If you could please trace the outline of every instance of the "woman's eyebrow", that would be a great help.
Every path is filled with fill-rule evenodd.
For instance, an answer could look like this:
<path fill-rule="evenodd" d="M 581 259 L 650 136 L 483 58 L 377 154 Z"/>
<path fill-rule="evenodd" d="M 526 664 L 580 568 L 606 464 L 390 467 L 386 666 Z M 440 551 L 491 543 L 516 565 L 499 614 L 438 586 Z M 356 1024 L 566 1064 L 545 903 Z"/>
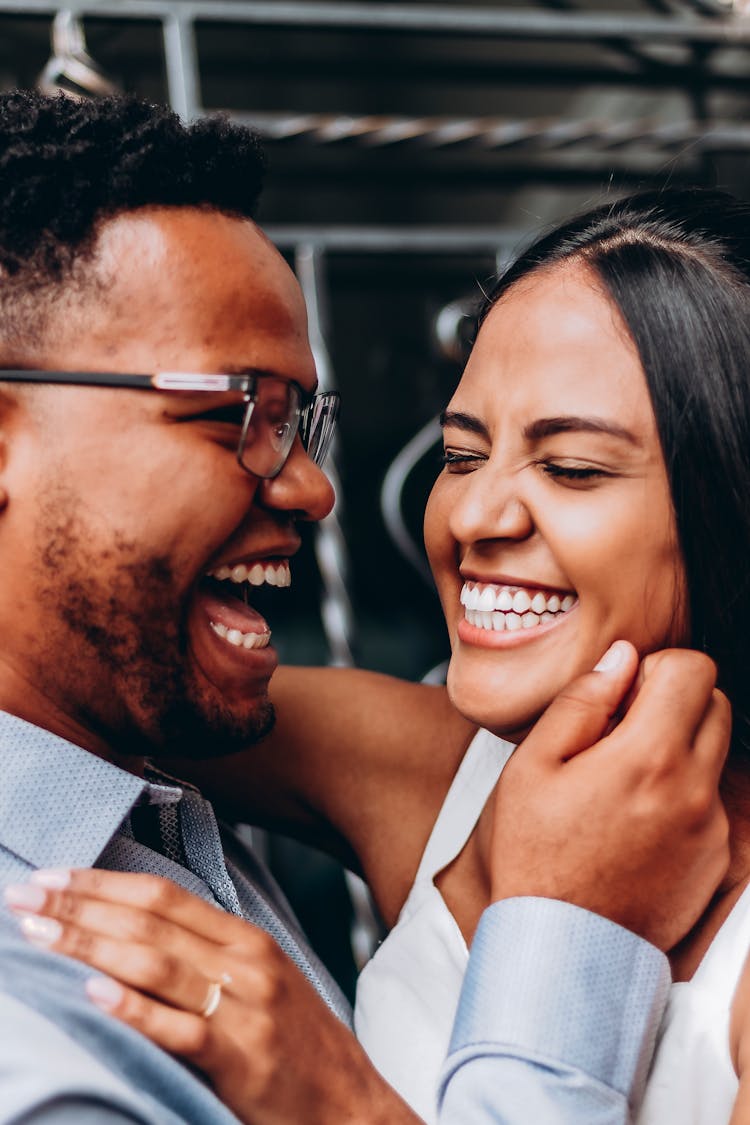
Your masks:
<path fill-rule="evenodd" d="M 472 433 L 489 440 L 489 432 L 486 426 L 482 420 L 473 415 L 461 412 L 447 411 L 443 411 L 440 416 L 440 425 L 444 428 L 449 426 Z"/>
<path fill-rule="evenodd" d="M 615 437 L 637 446 L 642 444 L 641 440 L 624 427 L 612 421 L 592 416 L 578 416 L 568 415 L 538 419 L 524 427 L 523 433 L 526 440 L 532 443 L 557 434 L 576 432 L 600 433 Z"/>

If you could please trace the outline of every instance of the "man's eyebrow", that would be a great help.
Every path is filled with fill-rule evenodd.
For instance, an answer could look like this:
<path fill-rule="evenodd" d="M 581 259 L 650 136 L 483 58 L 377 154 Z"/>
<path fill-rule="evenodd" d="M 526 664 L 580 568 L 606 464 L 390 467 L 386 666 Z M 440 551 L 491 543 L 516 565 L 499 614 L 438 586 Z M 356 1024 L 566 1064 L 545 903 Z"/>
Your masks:
<path fill-rule="evenodd" d="M 489 432 L 484 422 L 476 416 L 462 412 L 446 411 L 441 412 L 440 419 L 440 424 L 442 428 L 449 426 L 475 434 L 488 440 L 490 439 Z"/>
<path fill-rule="evenodd" d="M 559 434 L 577 432 L 599 433 L 615 437 L 634 445 L 642 445 L 640 439 L 626 428 L 612 421 L 593 416 L 583 416 L 568 415 L 538 419 L 524 427 L 523 433 L 526 440 L 532 442 Z"/>
<path fill-rule="evenodd" d="M 292 379 L 288 376 L 280 374 L 276 372 L 254 367 L 229 364 L 227 364 L 221 367 L 221 373 L 229 375 L 251 376 L 256 375 L 267 375 L 284 381 L 297 383 L 306 395 L 313 396 L 318 392 L 319 386 L 318 378 L 316 378 L 313 385 L 309 390 L 301 385 L 297 380 Z"/>

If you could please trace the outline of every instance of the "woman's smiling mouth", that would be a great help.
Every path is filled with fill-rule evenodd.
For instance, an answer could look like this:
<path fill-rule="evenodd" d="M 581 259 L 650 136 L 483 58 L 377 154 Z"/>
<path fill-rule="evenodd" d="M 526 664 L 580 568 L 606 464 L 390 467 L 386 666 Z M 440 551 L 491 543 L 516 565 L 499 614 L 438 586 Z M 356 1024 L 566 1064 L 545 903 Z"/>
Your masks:
<path fill-rule="evenodd" d="M 537 587 L 526 587 L 467 581 L 462 588 L 460 600 L 464 608 L 464 618 L 459 622 L 458 633 L 460 639 L 468 643 L 491 647 L 503 647 L 531 640 L 561 623 L 578 603 L 576 595 L 569 591 L 542 590 Z"/>

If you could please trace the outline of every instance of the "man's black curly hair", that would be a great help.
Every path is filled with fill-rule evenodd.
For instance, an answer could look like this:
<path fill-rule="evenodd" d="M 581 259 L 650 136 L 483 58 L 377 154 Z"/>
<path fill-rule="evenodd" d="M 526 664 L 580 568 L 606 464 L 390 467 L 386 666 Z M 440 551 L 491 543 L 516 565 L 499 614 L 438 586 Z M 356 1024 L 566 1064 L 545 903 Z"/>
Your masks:
<path fill-rule="evenodd" d="M 66 281 L 73 265 L 91 250 L 100 220 L 147 205 L 205 207 L 248 218 L 254 215 L 262 184 L 265 163 L 256 133 L 216 116 L 185 125 L 170 109 L 126 95 L 81 102 L 22 89 L 0 94 L 0 293 L 5 285 L 20 293 Z"/>

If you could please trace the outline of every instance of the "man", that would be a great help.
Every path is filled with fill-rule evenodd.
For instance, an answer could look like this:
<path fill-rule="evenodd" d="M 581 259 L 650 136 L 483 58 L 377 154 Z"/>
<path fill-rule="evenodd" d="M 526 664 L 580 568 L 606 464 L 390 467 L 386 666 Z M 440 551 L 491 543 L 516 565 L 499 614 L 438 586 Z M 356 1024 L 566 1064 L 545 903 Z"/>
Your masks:
<path fill-rule="evenodd" d="M 0 588 L 0 744 L 3 756 L 0 855 L 2 883 L 19 885 L 33 869 L 90 866 L 161 875 L 267 930 L 289 959 L 259 956 L 259 1000 L 277 1020 L 258 1058 L 258 1074 L 282 1058 L 289 1070 L 250 1105 L 232 1105 L 248 1121 L 415 1121 L 412 1114 L 371 1068 L 348 1031 L 346 1002 L 315 957 L 259 862 L 218 827 L 210 806 L 197 792 L 161 775 L 151 763 L 168 753 L 199 757 L 227 754 L 261 737 L 273 721 L 267 687 L 276 662 L 267 622 L 251 605 L 256 582 L 285 583 L 298 542 L 296 523 L 325 516 L 333 501 L 329 483 L 312 457 L 323 454 L 336 406 L 330 398 L 314 399 L 315 375 L 300 292 L 287 266 L 251 220 L 263 169 L 253 134 L 214 120 L 185 128 L 166 110 L 116 98 L 93 104 L 17 92 L 0 97 L 0 542 L 3 582 Z M 580 905 L 611 913 L 582 883 L 574 848 L 553 889 L 579 906 L 547 902 L 542 928 L 517 914 L 517 940 L 540 951 L 537 965 L 506 959 L 520 1011 L 543 985 L 541 959 L 573 927 L 599 944 L 592 963 L 609 971 L 579 984 L 580 959 L 556 970 L 558 1006 L 575 997 L 579 1027 L 557 1052 L 509 1024 L 486 1034 L 481 1021 L 485 974 L 493 984 L 492 913 L 483 924 L 476 975 L 466 981 L 470 1027 L 458 1033 L 442 1110 L 445 1122 L 481 1120 L 509 1093 L 502 1120 L 527 1122 L 533 1100 L 566 1120 L 622 1120 L 642 1079 L 669 978 L 659 952 Z M 12 916 L 3 914 L 0 966 L 0 1121 L 226 1122 L 237 1120 L 196 1074 L 86 1001 L 84 967 L 51 951 L 42 918 L 25 919 L 26 945 Z M 707 898 L 726 860 L 723 817 L 715 801 L 682 804 L 672 795 L 669 860 L 696 867 L 696 881 Z M 568 731 L 569 753 L 598 739 L 616 706 L 606 672 L 557 705 L 554 726 Z M 650 873 L 666 842 L 655 837 L 628 876 L 643 879 L 644 905 L 656 895 Z M 523 845 L 510 883 L 496 897 L 526 893 Z M 707 776 L 712 794 L 727 734 L 722 728 Z M 533 840 L 529 848 L 530 891 L 547 894 L 539 882 Z M 315 1102 L 294 1095 L 312 1074 L 318 1093 Z M 200 1011 L 207 1021 L 221 993 L 216 982 Z M 537 801 L 561 783 L 559 771 L 538 785 Z M 570 831 L 580 820 L 580 803 L 571 800 Z M 308 453 L 296 436 L 303 417 Z M 499 1049 L 476 1043 L 500 1035 Z"/>

